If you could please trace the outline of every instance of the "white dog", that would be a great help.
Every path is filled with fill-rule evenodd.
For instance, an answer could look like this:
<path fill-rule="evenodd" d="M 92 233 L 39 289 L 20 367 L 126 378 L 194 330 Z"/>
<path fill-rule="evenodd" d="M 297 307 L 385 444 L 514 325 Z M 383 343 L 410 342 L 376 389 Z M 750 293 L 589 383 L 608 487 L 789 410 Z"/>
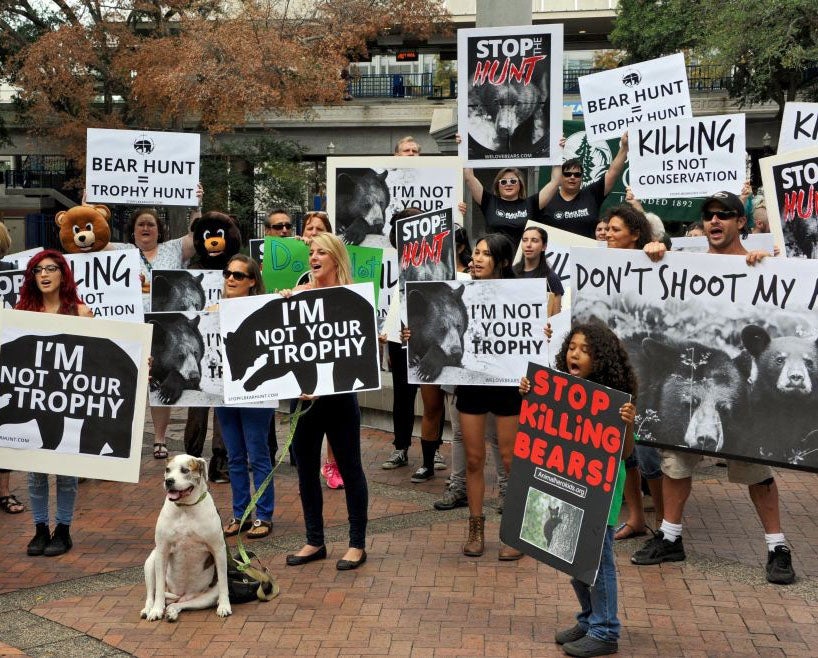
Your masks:
<path fill-rule="evenodd" d="M 228 592 L 227 569 L 227 552 L 219 515 L 207 488 L 207 461 L 185 454 L 178 455 L 167 461 L 164 483 L 166 498 L 156 524 L 155 539 L 156 546 L 144 564 L 147 595 L 141 617 L 153 621 L 166 617 L 168 621 L 176 621 L 180 612 L 186 609 L 203 609 L 217 605 L 217 615 L 224 618 L 232 613 Z"/>

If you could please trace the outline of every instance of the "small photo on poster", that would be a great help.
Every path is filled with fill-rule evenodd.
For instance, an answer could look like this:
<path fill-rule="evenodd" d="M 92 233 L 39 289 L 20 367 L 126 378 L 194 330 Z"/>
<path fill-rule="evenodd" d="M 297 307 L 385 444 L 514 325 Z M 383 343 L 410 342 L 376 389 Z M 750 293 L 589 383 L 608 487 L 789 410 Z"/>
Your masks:
<path fill-rule="evenodd" d="M 529 487 L 520 535 L 521 539 L 554 556 L 573 565 L 583 518 L 583 510 L 561 499 L 545 493 L 533 487 Z"/>

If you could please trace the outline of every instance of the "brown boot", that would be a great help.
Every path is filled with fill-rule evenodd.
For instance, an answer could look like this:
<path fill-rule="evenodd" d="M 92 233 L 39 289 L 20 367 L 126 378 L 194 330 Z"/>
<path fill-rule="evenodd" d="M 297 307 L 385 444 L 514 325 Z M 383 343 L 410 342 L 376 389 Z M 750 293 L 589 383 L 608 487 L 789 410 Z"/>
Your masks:
<path fill-rule="evenodd" d="M 506 544 L 501 542 L 498 557 L 499 561 L 515 561 L 521 559 L 524 555 L 522 552 Z"/>
<path fill-rule="evenodd" d="M 469 532 L 467 541 L 463 547 L 463 554 L 467 556 L 474 557 L 482 556 L 484 549 L 484 534 L 485 516 L 473 516 L 469 518 Z"/>

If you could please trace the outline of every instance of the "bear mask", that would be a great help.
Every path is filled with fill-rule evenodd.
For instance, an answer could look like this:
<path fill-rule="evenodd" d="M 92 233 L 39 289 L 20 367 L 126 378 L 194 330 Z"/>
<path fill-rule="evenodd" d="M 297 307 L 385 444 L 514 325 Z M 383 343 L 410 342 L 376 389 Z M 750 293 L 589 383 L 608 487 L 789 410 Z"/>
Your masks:
<path fill-rule="evenodd" d="M 79 205 L 64 211 L 58 212 L 55 217 L 55 222 L 59 227 L 59 235 L 62 246 L 65 252 L 71 254 L 95 252 L 103 250 L 108 244 L 111 236 L 109 222 L 111 215 L 110 209 L 104 205 Z"/>
<path fill-rule="evenodd" d="M 229 260 L 240 251 L 242 242 L 240 230 L 234 220 L 226 214 L 215 211 L 209 211 L 193 222 L 191 229 L 193 235 L 194 247 L 198 257 L 199 263 L 202 269 L 223 269 Z"/>

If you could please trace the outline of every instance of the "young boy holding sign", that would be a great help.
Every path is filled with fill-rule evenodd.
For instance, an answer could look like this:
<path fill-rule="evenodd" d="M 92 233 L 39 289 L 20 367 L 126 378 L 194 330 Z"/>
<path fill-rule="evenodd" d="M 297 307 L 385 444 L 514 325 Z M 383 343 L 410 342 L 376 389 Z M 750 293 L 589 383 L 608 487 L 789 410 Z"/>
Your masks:
<path fill-rule="evenodd" d="M 613 549 L 614 527 L 618 521 L 625 478 L 624 460 L 632 452 L 634 445 L 633 425 L 636 409 L 633 401 L 622 406 L 619 411 L 621 419 L 626 425 L 625 442 L 606 528 L 600 563 L 595 583 L 592 587 L 572 577 L 571 582 L 582 609 L 577 615 L 577 624 L 570 628 L 556 633 L 555 640 L 570 656 L 596 656 L 617 653 L 620 624 L 617 614 L 617 580 Z M 637 380 L 624 346 L 607 326 L 593 322 L 574 326 L 565 340 L 556 359 L 556 367 L 564 372 L 630 394 L 634 401 L 637 393 Z M 530 392 L 531 384 L 527 377 L 522 377 L 519 390 L 523 396 Z M 550 340 L 550 324 L 545 331 Z"/>

